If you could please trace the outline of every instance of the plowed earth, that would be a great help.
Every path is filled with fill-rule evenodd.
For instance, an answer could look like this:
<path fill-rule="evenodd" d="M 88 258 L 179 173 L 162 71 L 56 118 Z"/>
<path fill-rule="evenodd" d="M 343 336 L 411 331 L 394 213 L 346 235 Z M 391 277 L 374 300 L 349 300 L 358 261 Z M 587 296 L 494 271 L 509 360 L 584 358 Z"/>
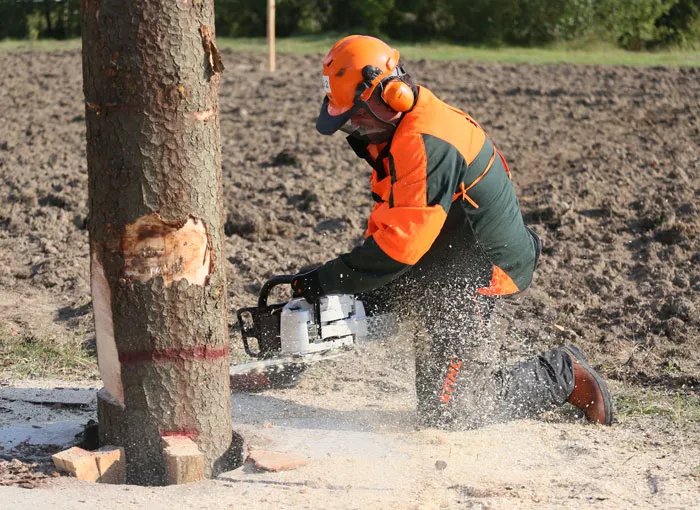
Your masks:
<path fill-rule="evenodd" d="M 516 300 L 520 316 L 542 319 L 526 330 L 527 340 L 536 341 L 545 332 L 582 345 L 614 378 L 697 383 L 700 367 L 700 163 L 700 69 L 687 69 L 504 65 L 419 61 L 408 66 L 417 79 L 446 100 L 470 112 L 485 127 L 510 162 L 525 219 L 545 240 L 544 256 L 532 290 Z M 270 75 L 261 56 L 230 54 L 221 93 L 221 121 L 230 309 L 252 304 L 260 284 L 273 274 L 293 272 L 303 265 L 322 262 L 353 246 L 361 237 L 371 205 L 368 189 L 368 168 L 350 152 L 342 137 L 322 137 L 313 130 L 319 99 L 317 58 L 284 56 L 280 72 Z M 87 190 L 80 60 L 78 53 L 1 53 L 2 78 L 0 146 L 0 287 L 22 296 L 40 294 L 80 304 L 88 293 L 87 216 Z"/>
<path fill-rule="evenodd" d="M 681 391 L 692 396 L 700 389 L 700 69 L 505 65 L 462 62 L 411 61 L 406 65 L 415 78 L 443 99 L 469 112 L 484 126 L 509 161 L 525 220 L 544 240 L 544 254 L 531 289 L 500 304 L 501 327 L 508 351 L 517 358 L 562 343 L 577 343 L 612 384 Z M 263 56 L 224 52 L 226 68 L 220 97 L 229 309 L 254 305 L 259 288 L 266 278 L 330 259 L 360 242 L 371 206 L 368 166 L 353 155 L 341 136 L 323 137 L 313 130 L 321 95 L 318 57 L 280 56 L 278 73 L 267 73 Z M 90 335 L 87 212 L 87 175 L 80 52 L 0 53 L 0 324 L 9 332 L 64 330 Z M 334 384 L 333 374 L 313 370 L 296 391 L 310 393 Z M 368 369 L 367 378 L 391 388 L 391 378 L 403 370 L 395 366 L 384 371 Z M 361 392 L 363 374 L 339 379 Z M 243 360 L 236 333 L 231 333 L 235 358 Z"/>

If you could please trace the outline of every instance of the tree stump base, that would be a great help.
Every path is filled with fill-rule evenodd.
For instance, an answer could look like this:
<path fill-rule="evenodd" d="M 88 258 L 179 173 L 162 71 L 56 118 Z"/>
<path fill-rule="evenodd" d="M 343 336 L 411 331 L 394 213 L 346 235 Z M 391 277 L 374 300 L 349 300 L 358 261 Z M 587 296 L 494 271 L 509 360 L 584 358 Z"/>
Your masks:
<path fill-rule="evenodd" d="M 234 431 L 228 449 L 207 469 L 206 455 L 192 439 L 186 436 L 157 436 L 157 444 L 152 444 L 154 431 L 149 431 L 149 424 L 136 413 L 129 413 L 103 388 L 97 394 L 99 433 L 100 445 L 119 445 L 124 447 L 126 462 L 126 483 L 140 485 L 164 485 L 186 483 L 216 476 L 220 473 L 232 470 L 242 465 L 245 460 L 247 446 L 243 437 Z M 154 451 L 163 452 L 159 459 Z M 132 430 L 140 430 L 141 434 L 134 434 Z"/>

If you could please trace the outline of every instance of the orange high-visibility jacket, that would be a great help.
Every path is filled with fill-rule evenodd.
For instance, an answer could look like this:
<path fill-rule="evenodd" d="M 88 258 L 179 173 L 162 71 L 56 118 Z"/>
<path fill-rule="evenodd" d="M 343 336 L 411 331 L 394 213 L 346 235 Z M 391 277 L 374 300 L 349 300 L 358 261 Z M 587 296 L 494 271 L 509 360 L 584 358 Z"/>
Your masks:
<path fill-rule="evenodd" d="M 382 286 L 407 271 L 428 252 L 441 231 L 451 207 L 464 207 L 472 230 L 481 248 L 493 264 L 491 284 L 476 291 L 488 295 L 512 294 L 524 289 L 530 284 L 535 266 L 538 239 L 524 224 L 515 192 L 505 160 L 479 125 L 467 114 L 444 103 L 425 87 L 419 87 L 416 105 L 403 116 L 392 139 L 386 144 L 364 146 L 349 138 L 349 142 L 357 154 L 367 160 L 373 168 L 371 180 L 372 194 L 376 202 L 370 217 L 363 245 L 319 267 L 319 276 L 324 293 L 359 293 Z"/>

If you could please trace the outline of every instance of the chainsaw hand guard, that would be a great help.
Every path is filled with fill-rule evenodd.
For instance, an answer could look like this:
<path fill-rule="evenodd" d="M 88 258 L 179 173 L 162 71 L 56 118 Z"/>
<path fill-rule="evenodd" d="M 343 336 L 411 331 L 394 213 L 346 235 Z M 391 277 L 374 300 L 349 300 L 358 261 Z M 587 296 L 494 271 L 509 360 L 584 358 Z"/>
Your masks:
<path fill-rule="evenodd" d="M 252 357 L 259 359 L 265 359 L 272 356 L 281 349 L 280 328 L 280 317 L 281 311 L 285 304 L 281 303 L 270 306 L 245 308 L 237 310 L 237 315 L 244 347 L 247 354 Z M 258 351 L 253 351 L 249 341 L 251 338 L 257 340 L 258 347 Z"/>

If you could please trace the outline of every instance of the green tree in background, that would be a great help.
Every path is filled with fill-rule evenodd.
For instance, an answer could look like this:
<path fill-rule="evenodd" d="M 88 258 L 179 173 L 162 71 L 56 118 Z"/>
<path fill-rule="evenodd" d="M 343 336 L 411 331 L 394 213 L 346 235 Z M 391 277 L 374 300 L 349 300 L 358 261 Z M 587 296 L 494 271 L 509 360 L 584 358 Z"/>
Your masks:
<path fill-rule="evenodd" d="M 451 10 L 452 0 L 405 0 L 395 4 L 395 8 L 390 12 L 382 28 L 383 32 L 395 39 L 417 41 L 415 40 L 445 39 L 454 28 L 454 20 Z"/>
<path fill-rule="evenodd" d="M 655 22 L 661 17 L 666 15 L 680 0 L 617 0 L 613 1 L 605 1 L 600 3 L 597 14 L 605 33 L 616 39 L 623 48 L 634 50 L 640 50 L 657 40 L 660 34 Z"/>
<path fill-rule="evenodd" d="M 517 0 L 451 0 L 449 4 L 452 26 L 450 32 L 453 38 L 459 41 L 469 43 L 502 44 L 505 40 L 507 27 L 512 26 L 516 14 L 514 10 L 518 2 Z"/>
<path fill-rule="evenodd" d="M 523 0 L 514 2 L 512 6 L 514 15 L 511 27 L 506 34 L 506 42 L 512 44 L 535 45 L 548 43 L 558 39 L 565 39 L 576 36 L 586 30 L 585 19 L 580 16 L 580 9 L 590 8 L 590 4 L 576 0 L 562 0 L 555 2 L 548 0 Z M 577 20 L 582 23 L 577 25 Z"/>
<path fill-rule="evenodd" d="M 44 38 L 53 38 L 57 39 L 74 38 L 80 36 L 80 0 L 0 0 L 0 38 L 27 38 L 31 39 Z"/>
<path fill-rule="evenodd" d="M 216 20 L 217 34 L 221 36 L 242 37 L 263 37 L 266 33 L 267 2 L 263 0 L 216 0 Z M 280 38 L 302 33 L 307 34 L 329 30 L 328 19 L 334 2 L 330 0 L 276 0 L 276 33 Z"/>
<path fill-rule="evenodd" d="M 389 15 L 394 8 L 395 0 L 347 0 L 343 2 L 327 2 L 332 5 L 330 22 L 335 30 L 362 29 L 366 34 L 381 35 L 381 28 L 386 22 Z"/>
<path fill-rule="evenodd" d="M 700 40 L 700 0 L 680 0 L 665 14 L 660 17 L 656 20 L 656 26 L 659 31 L 655 44 L 662 45 L 678 44 L 679 45 L 686 45 Z"/>
<path fill-rule="evenodd" d="M 266 25 L 266 2 L 262 0 L 220 0 L 215 3 L 216 17 L 215 19 L 217 35 L 227 35 L 239 37 L 257 37 L 265 35 Z"/>

